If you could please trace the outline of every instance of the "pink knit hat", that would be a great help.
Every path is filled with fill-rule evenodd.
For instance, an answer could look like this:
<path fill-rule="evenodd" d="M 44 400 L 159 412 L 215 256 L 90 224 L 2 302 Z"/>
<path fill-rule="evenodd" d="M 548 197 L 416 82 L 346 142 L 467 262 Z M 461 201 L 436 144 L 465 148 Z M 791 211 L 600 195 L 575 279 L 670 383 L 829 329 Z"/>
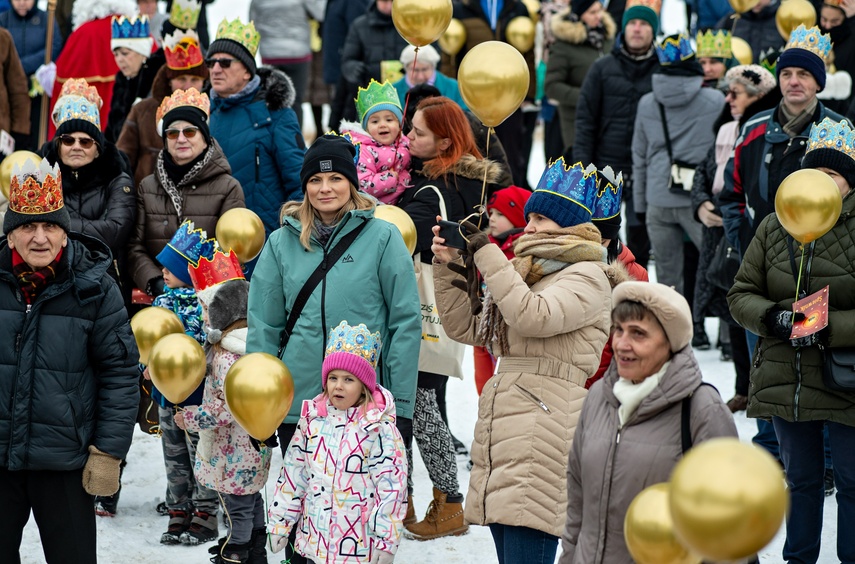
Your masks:
<path fill-rule="evenodd" d="M 346 321 L 342 321 L 339 325 L 331 330 L 322 368 L 322 382 L 325 390 L 329 372 L 339 369 L 351 373 L 364 383 L 373 395 L 376 390 L 376 366 L 380 355 L 381 345 L 380 332 L 370 333 L 366 325 L 349 326 Z"/>

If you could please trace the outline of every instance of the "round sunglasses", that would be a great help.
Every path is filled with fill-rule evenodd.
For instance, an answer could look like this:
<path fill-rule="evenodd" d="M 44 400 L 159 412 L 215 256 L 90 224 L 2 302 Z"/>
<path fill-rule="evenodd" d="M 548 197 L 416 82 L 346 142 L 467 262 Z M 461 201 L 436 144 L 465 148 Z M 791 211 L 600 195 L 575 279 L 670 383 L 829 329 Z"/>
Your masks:
<path fill-rule="evenodd" d="M 179 135 L 183 134 L 185 138 L 190 139 L 196 136 L 199 130 L 198 127 L 193 126 L 180 129 L 168 129 L 164 132 L 168 140 L 174 140 L 178 139 Z"/>
<path fill-rule="evenodd" d="M 74 146 L 76 142 L 80 144 L 81 148 L 86 149 L 91 148 L 95 144 L 95 140 L 91 138 L 82 138 L 71 136 L 73 135 L 65 134 L 60 136 L 60 140 L 62 144 L 68 147 Z"/>

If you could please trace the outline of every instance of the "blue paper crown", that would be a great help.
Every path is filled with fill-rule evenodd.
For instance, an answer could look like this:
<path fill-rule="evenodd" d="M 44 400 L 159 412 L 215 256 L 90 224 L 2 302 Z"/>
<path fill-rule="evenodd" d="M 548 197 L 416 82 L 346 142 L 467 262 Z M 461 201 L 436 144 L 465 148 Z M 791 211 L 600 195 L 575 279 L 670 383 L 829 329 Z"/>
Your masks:
<path fill-rule="evenodd" d="M 836 122 L 826 117 L 818 124 L 813 124 L 810 131 L 806 154 L 817 149 L 830 149 L 842 152 L 851 159 L 855 159 L 855 130 L 850 129 L 846 121 Z"/>
<path fill-rule="evenodd" d="M 622 172 L 619 172 L 616 177 L 612 168 L 608 166 L 599 171 L 599 184 L 597 190 L 597 197 L 592 219 L 595 221 L 610 219 L 618 215 L 621 210 L 621 200 L 623 184 Z"/>
<path fill-rule="evenodd" d="M 830 35 L 824 34 L 815 26 L 806 29 L 804 25 L 800 25 L 794 30 L 793 30 L 784 50 L 795 48 L 806 50 L 818 56 L 824 61 L 826 60 L 832 47 Z"/>
<path fill-rule="evenodd" d="M 566 166 L 565 159 L 561 157 L 550 164 L 544 172 L 534 192 L 542 192 L 552 194 L 573 202 L 585 209 L 588 213 L 592 214 L 596 203 L 598 177 L 596 173 L 596 167 L 590 165 L 586 168 L 579 161 L 571 167 Z"/>
<path fill-rule="evenodd" d="M 328 355 L 339 352 L 345 352 L 359 356 L 365 360 L 375 369 L 380 355 L 381 345 L 381 336 L 379 332 L 371 333 L 365 324 L 353 326 L 348 325 L 346 321 L 342 321 L 339 325 L 330 331 L 328 345 L 324 354 Z"/>
<path fill-rule="evenodd" d="M 176 232 L 161 252 L 157 255 L 156 259 L 173 274 L 182 280 L 186 284 L 191 285 L 192 281 L 188 271 L 188 265 L 197 266 L 201 257 L 211 259 L 217 248 L 216 239 L 208 238 L 205 231 L 201 229 L 196 229 L 192 221 L 186 220 L 181 224 Z"/>
<path fill-rule="evenodd" d="M 661 44 L 655 45 L 655 50 L 658 58 L 661 65 L 668 65 L 683 61 L 688 60 L 695 56 L 695 52 L 691 46 L 690 39 L 687 33 L 681 33 L 677 35 L 672 35 L 664 38 Z"/>
<path fill-rule="evenodd" d="M 54 108 L 52 115 L 52 120 L 57 127 L 68 120 L 75 119 L 81 119 L 91 123 L 100 129 L 100 111 L 98 107 L 89 100 L 83 96 L 71 95 L 66 95 L 59 98 Z"/>
<path fill-rule="evenodd" d="M 112 39 L 144 39 L 150 37 L 150 23 L 148 17 L 144 15 L 135 15 L 129 18 L 125 16 L 113 17 L 112 22 Z"/>

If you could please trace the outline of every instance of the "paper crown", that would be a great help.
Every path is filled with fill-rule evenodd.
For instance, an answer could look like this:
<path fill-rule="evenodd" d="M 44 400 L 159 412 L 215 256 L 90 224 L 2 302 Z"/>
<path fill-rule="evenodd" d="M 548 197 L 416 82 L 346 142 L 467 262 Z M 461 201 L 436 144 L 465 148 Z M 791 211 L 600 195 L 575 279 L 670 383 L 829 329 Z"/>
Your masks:
<path fill-rule="evenodd" d="M 198 297 L 206 303 L 210 303 L 219 285 L 232 280 L 244 280 L 245 278 L 239 261 L 233 250 L 229 250 L 228 254 L 218 247 L 210 257 L 201 256 L 196 265 L 190 263 L 189 268 L 190 278 Z"/>
<path fill-rule="evenodd" d="M 200 92 L 194 88 L 186 90 L 175 90 L 169 97 L 165 97 L 158 108 L 156 114 L 156 121 L 158 133 L 162 135 L 162 121 L 164 116 L 171 111 L 180 107 L 194 107 L 201 111 L 208 117 L 210 110 L 210 101 L 208 95 Z"/>
<path fill-rule="evenodd" d="M 533 193 L 543 192 L 555 195 L 572 202 L 585 209 L 589 214 L 593 214 L 597 196 L 598 176 L 596 166 L 590 165 L 586 168 L 579 161 L 569 168 L 561 157 L 550 164 L 544 172 Z"/>
<path fill-rule="evenodd" d="M 674 35 L 663 38 L 661 44 L 655 44 L 655 50 L 661 65 L 668 65 L 688 60 L 696 55 L 691 45 L 688 34 L 684 33 L 678 35 Z"/>
<path fill-rule="evenodd" d="M 52 120 L 55 126 L 59 127 L 62 123 L 72 119 L 82 119 L 91 123 L 100 130 L 100 109 L 103 102 L 95 87 L 88 85 L 85 79 L 72 79 L 66 81 L 63 85 L 52 114 Z"/>
<path fill-rule="evenodd" d="M 255 57 L 258 50 L 260 35 L 256 30 L 253 22 L 251 20 L 248 24 L 244 24 L 237 18 L 230 22 L 225 19 L 219 24 L 216 34 L 215 40 L 225 39 L 234 41 L 238 43 L 248 50 L 252 57 Z"/>
<path fill-rule="evenodd" d="M 136 14 L 130 17 L 123 15 L 112 17 L 112 39 L 147 39 L 151 36 L 150 29 L 150 24 L 148 16 Z"/>
<path fill-rule="evenodd" d="M 194 223 L 190 220 L 185 220 L 180 226 L 167 245 L 170 247 L 190 263 L 196 265 L 202 257 L 211 258 L 214 254 L 218 247 L 216 239 L 208 238 L 206 231 L 195 227 Z"/>
<path fill-rule="evenodd" d="M 851 159 L 855 160 L 855 130 L 851 129 L 845 120 L 838 122 L 826 117 L 820 123 L 811 125 L 806 154 L 818 149 L 829 149 L 838 151 L 843 153 Z"/>
<path fill-rule="evenodd" d="M 783 50 L 782 47 L 777 48 L 772 47 L 761 51 L 757 59 L 759 65 L 769 71 L 772 75 L 777 76 L 776 73 L 777 60 Z"/>
<path fill-rule="evenodd" d="M 621 201 L 623 185 L 623 177 L 621 171 L 616 176 L 611 166 L 607 166 L 599 171 L 598 178 L 597 196 L 592 219 L 593 221 L 610 219 L 621 213 Z"/>
<path fill-rule="evenodd" d="M 821 33 L 818 27 L 814 26 L 808 29 L 803 25 L 799 25 L 790 35 L 790 37 L 783 50 L 796 49 L 802 49 L 810 52 L 816 55 L 825 61 L 832 47 L 830 35 Z"/>
<path fill-rule="evenodd" d="M 399 96 L 395 87 L 388 81 L 380 83 L 374 79 L 371 79 L 367 88 L 359 87 L 356 102 L 356 109 L 360 123 L 371 109 L 382 104 L 390 104 L 401 110 L 401 105 Z"/>
<path fill-rule="evenodd" d="M 637 6 L 649 8 L 658 15 L 660 14 L 661 10 L 662 0 L 628 0 L 626 4 L 625 9 Z"/>
<path fill-rule="evenodd" d="M 732 36 L 730 31 L 723 30 L 719 30 L 715 33 L 708 29 L 706 32 L 697 34 L 696 38 L 697 48 L 697 57 L 707 57 L 729 59 L 733 57 L 731 42 Z"/>
<path fill-rule="evenodd" d="M 201 10 L 201 0 L 174 0 L 172 4 L 168 21 L 177 28 L 184 30 L 196 29 Z"/>
<path fill-rule="evenodd" d="M 331 329 L 327 346 L 324 354 L 328 356 L 334 353 L 348 353 L 356 355 L 368 362 L 372 369 L 376 369 L 381 349 L 381 336 L 379 332 L 371 333 L 365 324 L 354 326 L 348 325 L 346 321 L 342 321 L 337 327 Z"/>
<path fill-rule="evenodd" d="M 27 159 L 20 165 L 15 165 L 10 179 L 9 210 L 24 215 L 43 215 L 62 209 L 64 205 L 61 174 L 59 164 L 51 166 L 47 159 L 42 159 L 38 165 L 31 160 Z"/>
<path fill-rule="evenodd" d="M 201 66 L 204 62 L 204 58 L 200 47 L 198 34 L 192 29 L 187 30 L 179 29 L 173 33 L 165 35 L 163 42 L 164 53 L 167 67 L 173 70 L 185 70 Z"/>

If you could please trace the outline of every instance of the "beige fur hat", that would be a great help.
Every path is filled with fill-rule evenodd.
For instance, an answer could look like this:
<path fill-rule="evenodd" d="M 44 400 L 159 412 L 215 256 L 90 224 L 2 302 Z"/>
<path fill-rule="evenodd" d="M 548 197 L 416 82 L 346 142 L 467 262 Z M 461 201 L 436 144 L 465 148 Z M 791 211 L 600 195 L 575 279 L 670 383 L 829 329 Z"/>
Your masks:
<path fill-rule="evenodd" d="M 650 311 L 663 327 L 670 344 L 671 352 L 677 352 L 690 344 L 693 336 L 693 328 L 692 315 L 686 299 L 671 287 L 656 283 L 630 281 L 616 285 L 613 294 L 613 307 L 624 301 L 638 302 Z"/>

